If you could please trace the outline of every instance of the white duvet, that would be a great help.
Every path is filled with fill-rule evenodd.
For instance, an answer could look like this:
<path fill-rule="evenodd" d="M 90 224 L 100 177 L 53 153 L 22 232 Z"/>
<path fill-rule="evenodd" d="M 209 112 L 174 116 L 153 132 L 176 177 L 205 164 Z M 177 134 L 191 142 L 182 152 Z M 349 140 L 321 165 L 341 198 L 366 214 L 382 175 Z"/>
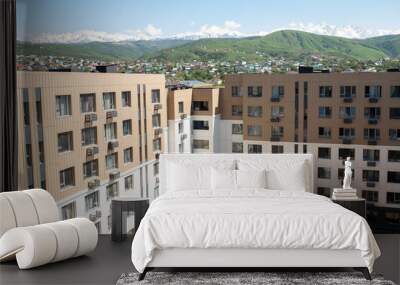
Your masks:
<path fill-rule="evenodd" d="M 144 218 L 141 222 L 132 244 L 132 261 L 136 269 L 141 273 L 152 258 L 155 249 L 176 248 L 244 248 L 339 249 L 359 249 L 367 267 L 372 271 L 374 260 L 381 254 L 366 220 L 354 213 L 332 202 L 326 197 L 305 192 L 249 189 L 241 191 L 209 193 L 194 191 L 173 192 L 162 195 L 152 203 Z"/>

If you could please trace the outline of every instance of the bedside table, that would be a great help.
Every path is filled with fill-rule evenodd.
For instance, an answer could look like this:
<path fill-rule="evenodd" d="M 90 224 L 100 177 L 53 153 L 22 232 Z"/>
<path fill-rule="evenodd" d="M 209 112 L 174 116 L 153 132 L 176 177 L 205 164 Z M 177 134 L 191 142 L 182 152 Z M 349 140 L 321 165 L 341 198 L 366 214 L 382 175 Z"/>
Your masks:
<path fill-rule="evenodd" d="M 331 199 L 333 202 L 338 204 L 345 208 L 354 212 L 361 216 L 361 217 L 366 218 L 366 200 L 362 198 L 357 198 L 355 199 L 348 200 L 342 199 Z"/>

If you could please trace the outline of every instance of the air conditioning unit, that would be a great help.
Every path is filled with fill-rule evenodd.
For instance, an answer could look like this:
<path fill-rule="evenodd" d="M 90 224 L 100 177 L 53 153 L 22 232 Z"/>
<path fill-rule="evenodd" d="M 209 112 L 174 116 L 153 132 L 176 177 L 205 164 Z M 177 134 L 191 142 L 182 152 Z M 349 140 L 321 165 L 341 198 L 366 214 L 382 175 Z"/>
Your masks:
<path fill-rule="evenodd" d="M 109 179 L 112 180 L 118 179 L 120 176 L 120 172 L 118 171 L 114 171 L 109 174 Z"/>
<path fill-rule="evenodd" d="M 370 97 L 369 100 L 370 103 L 377 103 L 378 101 L 378 97 Z"/>
<path fill-rule="evenodd" d="M 368 120 L 368 124 L 377 124 L 378 123 L 378 119 L 376 118 L 369 118 Z"/>
<path fill-rule="evenodd" d="M 344 118 L 343 121 L 345 124 L 349 124 L 353 122 L 353 118 Z"/>
<path fill-rule="evenodd" d="M 271 122 L 280 122 L 280 117 L 272 117 L 271 120 Z"/>
<path fill-rule="evenodd" d="M 351 103 L 353 100 L 353 98 L 351 97 L 345 97 L 347 96 L 343 97 L 343 102 L 347 103 Z"/>
<path fill-rule="evenodd" d="M 88 147 L 86 150 L 86 156 L 90 157 L 95 155 L 99 153 L 99 148 L 96 146 L 92 147 Z"/>
<path fill-rule="evenodd" d="M 182 120 L 187 118 L 187 114 L 181 114 L 180 118 L 182 119 Z"/>
<path fill-rule="evenodd" d="M 88 182 L 88 187 L 89 189 L 93 189 L 100 186 L 100 181 L 99 179 L 95 179 Z"/>
<path fill-rule="evenodd" d="M 97 121 L 97 115 L 96 113 L 92 113 L 90 114 L 86 114 L 85 117 L 85 124 L 90 124 L 95 121 Z"/>
<path fill-rule="evenodd" d="M 154 111 L 158 111 L 158 110 L 162 109 L 162 104 L 158 103 L 154 104 Z"/>
<path fill-rule="evenodd" d="M 102 214 L 103 213 L 99 210 L 98 209 L 95 213 L 95 214 L 97 218 L 101 218 Z"/>
<path fill-rule="evenodd" d="M 158 129 L 154 129 L 154 136 L 158 136 L 162 134 L 163 130 L 162 128 L 156 128 Z"/>
<path fill-rule="evenodd" d="M 111 119 L 115 117 L 117 117 L 117 111 L 115 110 L 111 110 L 113 111 L 107 111 L 106 115 L 106 119 Z"/>
<path fill-rule="evenodd" d="M 119 146 L 119 142 L 117 141 L 112 141 L 108 142 L 108 150 L 111 151 L 118 147 Z"/>

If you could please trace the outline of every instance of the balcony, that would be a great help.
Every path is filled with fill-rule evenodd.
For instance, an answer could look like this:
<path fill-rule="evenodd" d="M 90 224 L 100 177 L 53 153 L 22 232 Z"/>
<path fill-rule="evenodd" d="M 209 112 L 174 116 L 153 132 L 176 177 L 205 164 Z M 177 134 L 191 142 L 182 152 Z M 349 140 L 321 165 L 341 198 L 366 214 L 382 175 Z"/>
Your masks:
<path fill-rule="evenodd" d="M 88 181 L 88 188 L 91 190 L 96 188 L 100 186 L 100 180 L 98 179 L 95 179 Z"/>
<path fill-rule="evenodd" d="M 93 156 L 99 153 L 99 148 L 96 146 L 92 147 L 88 147 L 86 150 L 86 155 L 87 159 L 89 158 L 93 158 Z"/>
<path fill-rule="evenodd" d="M 115 140 L 116 141 L 112 141 L 108 142 L 107 146 L 107 150 L 109 151 L 113 151 L 114 150 L 119 146 L 119 142 Z"/>
<path fill-rule="evenodd" d="M 84 121 L 85 126 L 87 127 L 92 126 L 93 122 L 97 121 L 97 115 L 96 113 L 93 113 L 89 114 L 85 114 Z"/>
<path fill-rule="evenodd" d="M 369 117 L 367 118 L 368 120 L 368 124 L 370 124 L 374 125 L 378 123 L 379 117 Z"/>
<path fill-rule="evenodd" d="M 158 103 L 154 104 L 154 112 L 158 112 L 157 111 L 162 109 L 162 104 Z"/>
<path fill-rule="evenodd" d="M 109 180 L 115 180 L 119 178 L 120 176 L 120 172 L 118 170 L 114 170 L 110 172 L 109 175 Z"/>
<path fill-rule="evenodd" d="M 113 111 L 107 111 L 106 114 L 106 120 L 111 120 L 116 117 L 117 117 L 117 111 L 115 110 L 111 110 Z"/>

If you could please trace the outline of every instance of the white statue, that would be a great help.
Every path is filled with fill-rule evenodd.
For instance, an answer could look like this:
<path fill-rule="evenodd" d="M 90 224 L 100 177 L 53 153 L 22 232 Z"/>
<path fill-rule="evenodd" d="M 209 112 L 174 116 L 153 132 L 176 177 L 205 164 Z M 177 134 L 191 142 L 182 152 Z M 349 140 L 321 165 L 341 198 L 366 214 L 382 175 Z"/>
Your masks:
<path fill-rule="evenodd" d="M 349 158 L 348 156 L 345 162 L 344 178 L 343 181 L 343 189 L 352 189 L 351 185 L 352 175 L 352 171 L 351 167 L 352 165 L 350 156 Z"/>

